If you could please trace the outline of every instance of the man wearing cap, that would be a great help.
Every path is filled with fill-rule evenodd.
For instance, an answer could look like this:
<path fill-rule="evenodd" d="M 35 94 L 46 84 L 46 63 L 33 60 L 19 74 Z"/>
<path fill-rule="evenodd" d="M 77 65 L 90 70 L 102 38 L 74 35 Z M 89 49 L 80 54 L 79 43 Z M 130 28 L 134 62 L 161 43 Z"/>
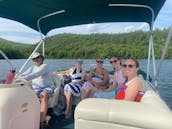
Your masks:
<path fill-rule="evenodd" d="M 20 77 L 28 81 L 31 81 L 32 83 L 32 87 L 35 92 L 36 92 L 37 96 L 41 98 L 41 107 L 40 111 L 41 111 L 40 119 L 41 125 L 45 122 L 46 118 L 47 111 L 48 107 L 48 98 L 53 95 L 54 88 L 54 84 L 53 82 L 51 73 L 49 72 L 48 65 L 43 63 L 44 59 L 44 56 L 37 52 L 35 52 L 32 56 L 32 60 L 34 64 L 35 65 L 31 67 L 26 71 L 20 75 Z"/>

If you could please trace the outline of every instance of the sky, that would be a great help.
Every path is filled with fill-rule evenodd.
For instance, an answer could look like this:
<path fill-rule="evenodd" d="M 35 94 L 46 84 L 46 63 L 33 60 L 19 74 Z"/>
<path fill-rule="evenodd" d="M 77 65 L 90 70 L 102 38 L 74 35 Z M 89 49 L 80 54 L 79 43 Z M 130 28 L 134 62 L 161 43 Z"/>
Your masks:
<path fill-rule="evenodd" d="M 47 36 L 50 36 L 61 33 L 69 33 L 82 34 L 101 33 L 120 33 L 129 32 L 137 30 L 148 30 L 149 27 L 147 23 L 103 23 L 101 24 L 94 24 L 80 25 L 71 27 L 67 27 L 53 30 L 48 33 Z M 12 41 L 30 44 L 34 44 L 40 41 L 40 33 L 18 22 L 2 18 L 0 18 L 0 38 L 3 38 Z M 172 25 L 172 0 L 166 0 L 166 2 L 162 8 L 154 24 L 154 29 L 157 28 L 162 29 L 167 28 Z"/>

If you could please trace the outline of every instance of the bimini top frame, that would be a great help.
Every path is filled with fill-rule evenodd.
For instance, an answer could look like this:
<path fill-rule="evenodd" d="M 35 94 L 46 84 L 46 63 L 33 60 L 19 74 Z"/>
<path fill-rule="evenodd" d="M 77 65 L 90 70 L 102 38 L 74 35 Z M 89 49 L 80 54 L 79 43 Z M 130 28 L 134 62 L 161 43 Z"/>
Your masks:
<path fill-rule="evenodd" d="M 43 41 L 43 36 L 42 34 L 46 35 L 49 31 L 55 28 L 65 27 L 68 26 L 85 24 L 94 23 L 117 22 L 147 22 L 150 26 L 150 34 L 148 59 L 148 64 L 147 71 L 149 77 L 150 56 L 154 60 L 153 37 L 152 35 L 153 23 L 159 12 L 166 0 L 108 0 L 87 0 L 83 1 L 77 0 L 71 0 L 73 1 L 65 0 L 62 1 L 58 0 L 35 0 L 37 1 L 29 0 L 24 1 L 22 0 L 17 0 L 13 1 L 11 0 L 7 1 L 3 0 L 0 3 L 0 17 L 1 17 L 17 21 L 36 30 L 41 32 L 42 39 L 34 51 L 38 50 L 37 49 Z M 65 10 L 65 13 L 56 13 L 59 15 L 55 15 L 57 10 Z M 156 69 L 154 61 L 153 60 L 154 71 L 154 76 L 156 73 Z M 44 48 L 43 53 L 44 55 Z M 43 45 L 44 47 L 44 42 Z"/>
<path fill-rule="evenodd" d="M 119 7 L 126 8 L 124 7 L 131 8 L 132 11 L 132 8 L 144 8 L 148 10 L 149 10 L 149 14 L 151 14 L 150 30 L 149 48 L 148 55 L 147 73 L 147 81 L 149 77 L 150 72 L 149 74 L 150 68 L 150 64 L 151 52 L 152 52 L 153 71 L 155 76 L 156 74 L 156 70 L 155 59 L 154 54 L 153 41 L 153 37 L 152 33 L 154 20 L 155 19 L 155 15 L 154 11 L 150 6 L 146 5 L 130 4 L 108 4 L 107 6 L 110 8 L 118 7 L 121 8 Z M 65 12 L 65 10 L 61 10 L 61 11 L 54 12 L 46 15 L 39 18 L 37 22 L 37 26 L 40 33 L 41 39 L 40 43 L 38 45 L 33 52 L 29 58 L 19 71 L 19 74 L 23 69 L 24 67 L 30 59 L 33 53 L 37 50 L 41 43 L 42 45 L 43 43 L 43 54 L 45 53 L 44 50 L 44 39 L 42 33 L 42 31 L 40 25 L 41 20 L 45 20 L 43 19 L 56 15 L 60 14 Z M 157 86 L 157 83 L 155 79 L 155 86 Z"/>

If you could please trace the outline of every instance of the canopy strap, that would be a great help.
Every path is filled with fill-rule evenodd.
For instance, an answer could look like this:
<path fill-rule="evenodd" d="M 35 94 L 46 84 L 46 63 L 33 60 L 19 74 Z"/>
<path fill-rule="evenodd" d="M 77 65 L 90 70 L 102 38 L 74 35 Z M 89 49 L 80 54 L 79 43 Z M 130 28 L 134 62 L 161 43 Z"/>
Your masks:
<path fill-rule="evenodd" d="M 172 25 L 171 25 L 168 35 L 166 41 L 164 48 L 163 48 L 161 57 L 160 62 L 158 66 L 156 75 L 154 76 L 153 80 L 157 80 L 160 70 L 162 63 L 165 57 L 165 55 L 168 49 L 168 47 L 170 43 L 170 41 L 172 37 Z"/>
<path fill-rule="evenodd" d="M 146 80 L 148 81 L 149 80 L 150 72 L 150 64 L 151 50 L 152 47 L 151 42 L 152 37 L 153 39 L 152 35 L 152 31 L 151 29 L 149 42 L 148 56 L 148 58 L 147 62 L 148 60 L 147 65 L 147 73 Z"/>
<path fill-rule="evenodd" d="M 151 54 L 152 56 L 152 62 L 153 72 L 153 76 L 157 75 L 156 74 L 156 70 L 155 57 L 154 52 L 153 37 L 153 32 L 151 29 L 150 34 L 149 45 L 148 58 L 147 71 L 147 75 L 146 80 L 148 81 L 149 80 L 150 72 L 150 66 Z M 155 88 L 155 89 L 159 88 L 157 86 L 157 80 L 155 80 L 151 82 L 154 82 Z"/>
<path fill-rule="evenodd" d="M 151 42 L 152 48 L 151 46 L 152 50 L 152 58 L 153 72 L 153 76 L 157 75 L 156 74 L 156 66 L 155 61 L 154 48 L 153 40 L 153 36 L 151 36 Z M 157 87 L 157 80 L 154 81 L 155 87 Z"/>

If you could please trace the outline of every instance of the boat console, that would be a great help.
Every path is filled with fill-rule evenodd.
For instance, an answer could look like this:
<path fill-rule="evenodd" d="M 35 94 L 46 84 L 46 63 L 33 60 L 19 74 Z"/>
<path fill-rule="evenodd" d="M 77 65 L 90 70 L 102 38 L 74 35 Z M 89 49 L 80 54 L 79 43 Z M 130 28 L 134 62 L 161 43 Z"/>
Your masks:
<path fill-rule="evenodd" d="M 40 117 L 40 103 L 36 95 L 32 89 L 27 85 L 30 85 L 26 82 L 22 80 L 21 81 L 16 83 L 10 84 L 0 84 L 0 104 L 1 102 L 0 109 L 0 129 L 39 129 Z"/>

